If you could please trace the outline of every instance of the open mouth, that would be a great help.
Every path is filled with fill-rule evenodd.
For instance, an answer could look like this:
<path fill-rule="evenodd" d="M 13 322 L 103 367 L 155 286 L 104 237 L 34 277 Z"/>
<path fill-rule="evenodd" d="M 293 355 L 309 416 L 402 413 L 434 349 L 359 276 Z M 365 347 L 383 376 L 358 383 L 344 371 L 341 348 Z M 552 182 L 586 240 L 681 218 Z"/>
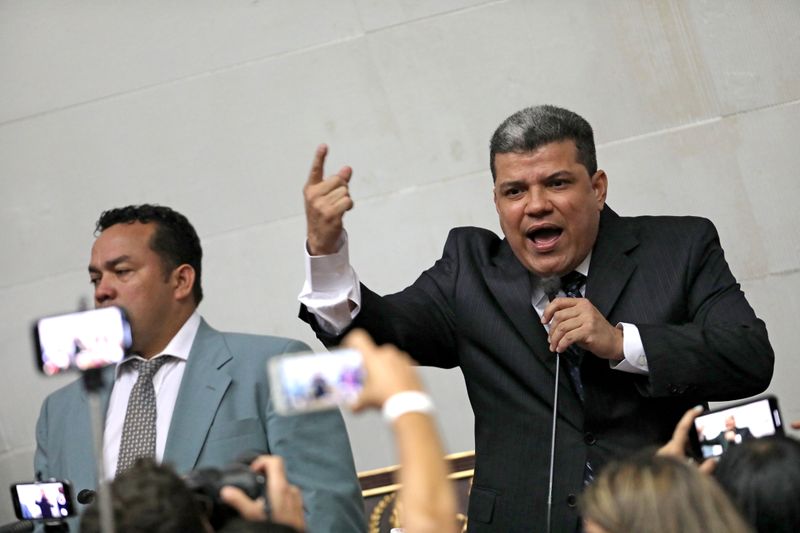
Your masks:
<path fill-rule="evenodd" d="M 531 230 L 526 235 L 529 240 L 537 250 L 545 251 L 551 249 L 557 242 L 563 231 L 561 228 L 548 226 L 549 227 L 542 227 Z"/>

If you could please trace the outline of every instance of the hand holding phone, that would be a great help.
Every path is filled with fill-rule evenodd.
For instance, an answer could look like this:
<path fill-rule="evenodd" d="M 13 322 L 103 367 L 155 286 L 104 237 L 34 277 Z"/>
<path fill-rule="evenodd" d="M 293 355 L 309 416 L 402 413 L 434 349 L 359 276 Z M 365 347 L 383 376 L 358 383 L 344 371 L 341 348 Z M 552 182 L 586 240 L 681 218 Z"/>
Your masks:
<path fill-rule="evenodd" d="M 356 350 L 362 354 L 366 377 L 364 387 L 356 403 L 352 406 L 354 411 L 359 411 L 368 407 L 381 408 L 387 399 L 399 392 L 408 391 L 423 391 L 423 387 L 417 373 L 413 367 L 413 361 L 406 353 L 391 345 L 377 346 L 369 335 L 364 330 L 353 330 L 344 340 L 343 345 Z"/>
<path fill-rule="evenodd" d="M 363 385 L 364 373 L 361 354 L 357 350 L 347 349 L 340 349 L 325 353 L 308 353 L 289 354 L 273 357 L 268 362 L 271 396 L 276 411 L 281 414 L 290 414 L 334 408 L 339 405 L 353 403 L 360 393 Z"/>
<path fill-rule="evenodd" d="M 690 444 L 696 457 L 701 458 L 718 457 L 730 448 L 748 440 L 770 435 L 783 435 L 784 431 L 781 417 L 776 398 L 772 396 L 764 397 L 709 411 L 696 417 L 690 431 Z"/>

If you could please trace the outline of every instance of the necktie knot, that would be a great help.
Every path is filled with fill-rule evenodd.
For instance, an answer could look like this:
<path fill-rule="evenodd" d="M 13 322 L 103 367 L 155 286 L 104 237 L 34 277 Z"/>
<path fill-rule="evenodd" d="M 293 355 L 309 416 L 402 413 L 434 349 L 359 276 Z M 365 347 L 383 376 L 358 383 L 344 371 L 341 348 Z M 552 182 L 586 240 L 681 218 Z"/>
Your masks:
<path fill-rule="evenodd" d="M 148 360 L 138 359 L 131 359 L 129 363 L 133 369 L 137 370 L 139 374 L 139 379 L 151 379 L 154 375 L 172 356 L 165 355 Z"/>
<path fill-rule="evenodd" d="M 572 271 L 561 278 L 562 289 L 567 297 L 578 298 L 583 297 L 580 290 L 586 282 L 586 276 L 578 271 Z"/>

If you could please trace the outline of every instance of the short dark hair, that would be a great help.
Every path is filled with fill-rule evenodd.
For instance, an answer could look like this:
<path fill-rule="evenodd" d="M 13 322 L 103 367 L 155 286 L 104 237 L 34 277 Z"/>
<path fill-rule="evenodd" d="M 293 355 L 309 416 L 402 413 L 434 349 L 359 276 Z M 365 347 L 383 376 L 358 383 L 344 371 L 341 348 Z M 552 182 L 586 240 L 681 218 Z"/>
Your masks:
<path fill-rule="evenodd" d="M 116 529 L 119 533 L 166 533 L 201 532 L 206 531 L 203 510 L 194 494 L 177 474 L 170 467 L 158 464 L 150 458 L 142 458 L 137 461 L 132 468 L 122 473 L 113 480 L 111 487 L 113 512 Z M 81 530 L 85 533 L 100 533 L 101 530 L 97 502 L 86 509 L 81 520 Z"/>
<path fill-rule="evenodd" d="M 511 115 L 500 124 L 492 136 L 490 143 L 490 167 L 493 179 L 496 181 L 495 155 L 505 153 L 522 153 L 531 151 L 549 143 L 567 140 L 573 140 L 577 149 L 577 161 L 586 168 L 591 177 L 597 172 L 596 154 L 592 128 L 584 118 L 569 110 L 549 105 L 541 105 L 523 109 Z"/>
<path fill-rule="evenodd" d="M 95 233 L 97 234 L 116 224 L 140 222 L 156 224 L 156 229 L 150 243 L 150 248 L 160 256 L 166 276 L 175 268 L 182 264 L 189 264 L 195 270 L 195 279 L 193 287 L 193 296 L 196 305 L 200 303 L 203 297 L 201 282 L 201 276 L 202 250 L 199 238 L 194 228 L 185 216 L 166 206 L 147 204 L 141 204 L 112 209 L 102 212 L 96 224 Z"/>
<path fill-rule="evenodd" d="M 757 439 L 743 441 L 739 445 L 730 447 L 721 458 L 714 471 L 714 475 L 720 484 L 728 493 L 740 511 L 759 533 L 768 532 L 772 533 L 797 532 L 800 525 L 800 442 L 788 436 L 770 436 Z"/>

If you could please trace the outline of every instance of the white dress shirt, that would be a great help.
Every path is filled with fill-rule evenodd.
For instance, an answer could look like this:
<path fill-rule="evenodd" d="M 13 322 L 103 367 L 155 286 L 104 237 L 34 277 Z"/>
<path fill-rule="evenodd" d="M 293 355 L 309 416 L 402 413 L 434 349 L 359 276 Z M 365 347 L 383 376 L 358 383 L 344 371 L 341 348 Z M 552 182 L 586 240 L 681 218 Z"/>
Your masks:
<path fill-rule="evenodd" d="M 344 230 L 340 239 L 338 252 L 323 256 L 309 256 L 307 245 L 304 245 L 306 279 L 298 298 L 316 318 L 321 328 L 331 334 L 339 334 L 351 323 L 360 310 L 361 296 L 359 279 L 349 262 L 349 252 L 347 235 Z M 638 329 L 634 324 L 620 323 L 616 327 L 623 329 L 623 351 L 624 359 L 620 361 L 608 361 L 612 369 L 639 374 L 648 374 L 647 359 Z M 540 318 L 549 302 L 544 291 L 538 283 L 534 283 L 532 290 L 531 303 Z M 591 258 L 591 252 L 575 270 L 587 276 Z M 581 289 L 581 293 L 585 295 L 585 285 Z M 563 290 L 559 295 L 564 296 Z"/>
<path fill-rule="evenodd" d="M 200 315 L 195 311 L 171 340 L 162 352 L 154 357 L 169 355 L 173 358 L 164 364 L 153 376 L 153 385 L 155 390 L 157 410 L 156 431 L 156 461 L 162 462 L 167 437 L 174 408 L 189 354 L 201 321 Z M 122 433 L 129 397 L 138 377 L 138 371 L 131 365 L 122 362 L 117 365 L 113 387 L 106 416 L 104 435 L 104 457 L 105 477 L 113 480 L 116 470 Z M 139 355 L 133 355 L 129 357 L 142 359 Z"/>

